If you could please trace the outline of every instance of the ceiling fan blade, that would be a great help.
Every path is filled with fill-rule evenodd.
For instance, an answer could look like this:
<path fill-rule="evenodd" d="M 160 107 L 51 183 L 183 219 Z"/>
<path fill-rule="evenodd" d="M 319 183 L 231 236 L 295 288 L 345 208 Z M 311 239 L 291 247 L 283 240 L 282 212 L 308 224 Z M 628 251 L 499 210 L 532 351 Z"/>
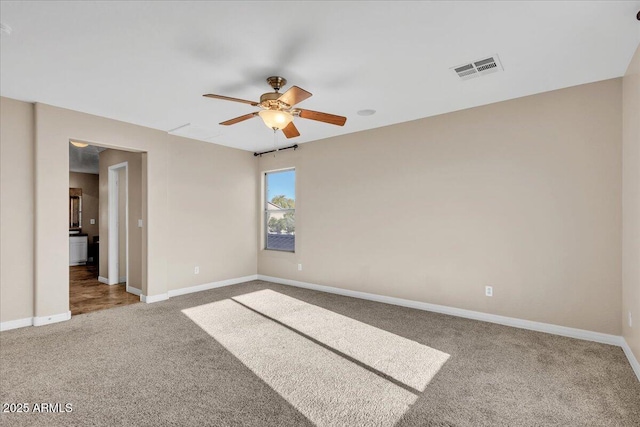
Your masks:
<path fill-rule="evenodd" d="M 298 112 L 299 117 L 331 124 L 339 126 L 343 126 L 346 122 L 346 117 L 325 113 L 308 110 L 299 109 Z"/>
<path fill-rule="evenodd" d="M 278 100 L 283 102 L 291 106 L 292 106 L 312 96 L 313 95 L 309 92 L 296 86 L 292 86 L 292 87 L 279 97 Z"/>
<path fill-rule="evenodd" d="M 258 106 L 259 104 L 258 102 L 252 101 L 229 97 L 220 95 L 210 94 L 205 94 L 204 97 L 207 97 L 211 98 L 224 100 L 238 102 L 248 104 L 254 106 Z"/>
<path fill-rule="evenodd" d="M 287 138 L 291 138 L 295 137 L 300 136 L 300 134 L 298 130 L 292 121 L 284 128 L 282 130 L 284 134 Z"/>
<path fill-rule="evenodd" d="M 232 125 L 249 119 L 254 117 L 258 115 L 258 112 L 253 112 L 255 113 L 251 113 L 231 119 L 220 123 L 220 125 Z"/>

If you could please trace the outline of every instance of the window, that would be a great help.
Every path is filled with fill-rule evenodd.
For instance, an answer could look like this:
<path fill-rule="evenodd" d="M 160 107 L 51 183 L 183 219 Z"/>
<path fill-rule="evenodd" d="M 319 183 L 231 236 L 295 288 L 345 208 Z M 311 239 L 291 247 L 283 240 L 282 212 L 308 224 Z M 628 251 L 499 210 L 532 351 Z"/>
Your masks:
<path fill-rule="evenodd" d="M 265 230 L 265 249 L 294 252 L 295 248 L 295 169 L 278 171 L 265 173 L 265 208 L 264 212 Z"/>

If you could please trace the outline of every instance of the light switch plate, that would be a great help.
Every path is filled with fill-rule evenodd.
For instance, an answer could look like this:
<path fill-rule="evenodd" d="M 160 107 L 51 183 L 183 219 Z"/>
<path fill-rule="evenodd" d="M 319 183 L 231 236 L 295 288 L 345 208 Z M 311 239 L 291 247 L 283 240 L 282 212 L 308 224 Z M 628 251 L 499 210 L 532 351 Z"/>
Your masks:
<path fill-rule="evenodd" d="M 143 227 L 143 221 L 142 219 L 138 219 L 138 227 L 141 228 Z"/>

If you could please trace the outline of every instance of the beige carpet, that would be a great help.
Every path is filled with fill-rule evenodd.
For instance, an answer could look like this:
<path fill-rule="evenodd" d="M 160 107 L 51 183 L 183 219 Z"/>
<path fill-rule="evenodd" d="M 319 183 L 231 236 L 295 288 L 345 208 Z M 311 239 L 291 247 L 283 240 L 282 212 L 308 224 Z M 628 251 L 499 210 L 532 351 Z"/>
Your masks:
<path fill-rule="evenodd" d="M 0 426 L 313 426 L 313 422 L 269 383 L 246 365 L 241 359 L 181 311 L 266 289 L 272 290 L 450 355 L 446 362 L 421 393 L 411 394 L 415 397 L 395 426 L 640 426 L 640 385 L 620 348 L 611 346 L 301 289 L 255 281 L 244 284 L 173 298 L 166 302 L 134 305 L 75 316 L 70 321 L 42 327 L 25 328 L 0 333 L 0 402 L 29 402 L 73 403 L 73 413 L 41 414 L 0 414 Z M 347 374 L 361 382 L 363 377 L 350 367 Z M 261 341 L 262 349 L 273 351 L 275 344 Z M 402 392 L 392 392 L 393 400 L 408 390 L 394 383 Z M 292 365 L 283 372 L 299 370 L 299 366 Z M 272 321 L 253 312 L 265 322 Z"/>
<path fill-rule="evenodd" d="M 233 298 L 234 300 L 311 338 L 382 373 L 387 375 L 418 391 L 423 391 L 448 358 L 448 354 L 339 314 L 271 290 L 263 290 Z"/>
<path fill-rule="evenodd" d="M 191 319 L 227 349 L 256 375 L 318 427 L 331 426 L 393 426 L 416 399 L 416 395 L 339 356 L 292 331 L 254 312 L 231 300 L 223 300 L 182 311 Z"/>

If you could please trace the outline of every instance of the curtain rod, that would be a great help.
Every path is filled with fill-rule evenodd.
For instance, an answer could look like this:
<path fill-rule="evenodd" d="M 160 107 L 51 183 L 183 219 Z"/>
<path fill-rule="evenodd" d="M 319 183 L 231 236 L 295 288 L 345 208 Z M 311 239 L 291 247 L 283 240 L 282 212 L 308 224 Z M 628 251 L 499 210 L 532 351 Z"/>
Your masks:
<path fill-rule="evenodd" d="M 261 156 L 264 154 L 268 154 L 274 152 L 282 151 L 284 150 L 291 149 L 295 150 L 299 147 L 297 146 L 299 145 L 295 144 L 294 145 L 282 148 L 272 150 L 263 152 L 254 152 L 254 156 Z"/>

